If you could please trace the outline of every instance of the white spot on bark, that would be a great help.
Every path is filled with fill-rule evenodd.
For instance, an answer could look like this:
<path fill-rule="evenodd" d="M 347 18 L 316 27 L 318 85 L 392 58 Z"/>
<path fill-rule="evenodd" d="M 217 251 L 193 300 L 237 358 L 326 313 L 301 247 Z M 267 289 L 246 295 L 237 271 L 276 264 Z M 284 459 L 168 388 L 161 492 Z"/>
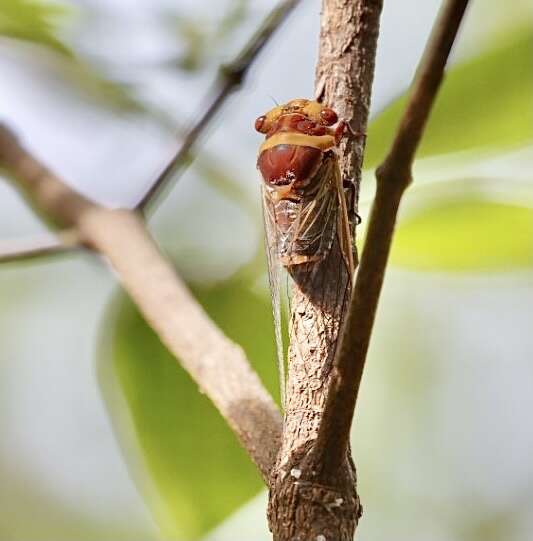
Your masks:
<path fill-rule="evenodd" d="M 301 476 L 301 470 L 296 468 L 294 468 L 290 470 L 290 475 L 296 479 L 299 479 Z M 325 537 L 324 540 L 322 541 L 325 541 Z M 318 538 L 317 539 L 318 541 Z"/>
<path fill-rule="evenodd" d="M 338 508 L 339 507 L 343 504 L 343 498 L 338 498 L 335 500 L 335 504 Z"/>
<path fill-rule="evenodd" d="M 326 541 L 326 537 L 324 535 L 320 534 L 321 535 L 316 536 L 316 541 Z"/>

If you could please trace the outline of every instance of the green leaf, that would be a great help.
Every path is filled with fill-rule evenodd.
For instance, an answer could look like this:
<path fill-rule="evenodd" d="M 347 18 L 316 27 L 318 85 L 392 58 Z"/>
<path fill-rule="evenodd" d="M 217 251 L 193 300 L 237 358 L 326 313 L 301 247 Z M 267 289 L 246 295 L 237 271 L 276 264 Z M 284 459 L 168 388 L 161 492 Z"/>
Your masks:
<path fill-rule="evenodd" d="M 147 112 L 147 108 L 143 103 L 136 99 L 133 86 L 113 79 L 102 72 L 100 68 L 94 66 L 87 62 L 83 58 L 75 56 L 69 59 L 61 67 L 63 76 L 69 82 L 82 94 L 100 104 L 128 113 L 140 113 Z"/>
<path fill-rule="evenodd" d="M 255 197 L 251 196 L 249 190 L 243 189 L 243 185 L 238 179 L 238 174 L 224 163 L 218 157 L 212 154 L 208 155 L 206 151 L 203 155 L 197 155 L 193 163 L 193 167 L 198 173 L 200 179 L 215 190 L 221 195 L 231 201 L 237 204 L 254 222 L 258 222 L 258 211 L 257 213 L 258 202 Z M 262 223 L 259 229 L 262 233 Z"/>
<path fill-rule="evenodd" d="M 232 0 L 220 17 L 195 19 L 187 15 L 178 14 L 172 17 L 176 32 L 184 50 L 175 62 L 176 66 L 184 71 L 193 72 L 198 71 L 206 66 L 213 58 L 213 52 L 222 50 L 226 43 L 240 27 L 248 15 L 249 0 Z"/>
<path fill-rule="evenodd" d="M 248 14 L 249 4 L 249 0 L 233 0 L 229 6 L 227 12 L 223 14 L 215 33 L 215 37 L 219 40 L 222 40 L 232 35 L 245 20 Z"/>
<path fill-rule="evenodd" d="M 113 378 L 104 375 L 103 390 L 109 399 L 109 380 L 114 379 L 125 401 L 145 471 L 153 488 L 145 491 L 148 502 L 161 528 L 165 539 L 195 539 L 216 525 L 259 491 L 263 486 L 258 472 L 210 401 L 200 393 L 197 386 L 162 345 L 128 299 L 121 293 L 115 317 L 106 324 L 113 329 L 109 352 L 103 357 L 111 358 Z M 196 290 L 197 297 L 213 319 L 227 335 L 242 346 L 258 372 L 272 392 L 277 395 L 277 381 L 270 305 L 264 297 L 251 293 L 241 281 L 236 279 L 216 286 Z M 132 468 L 136 461 L 130 444 L 122 446 Z M 122 423 L 120 413 L 111 406 L 111 413 L 116 423 Z M 132 471 L 138 478 L 140 472 Z"/>
<path fill-rule="evenodd" d="M 395 235 L 391 255 L 391 264 L 417 270 L 446 271 L 507 271 L 527 268 L 531 269 L 533 265 L 533 209 L 518 205 L 481 198 L 468 197 L 454 198 L 449 199 L 442 198 L 430 206 L 401 222 Z"/>
<path fill-rule="evenodd" d="M 68 13 L 67 8 L 56 3 L 46 2 L 38 0 L 0 0 L 0 35 L 31 42 L 46 46 L 62 54 L 70 56 L 71 52 L 56 36 L 59 21 Z"/>
<path fill-rule="evenodd" d="M 515 31 L 497 46 L 473 59 L 451 68 L 447 74 L 427 126 L 417 157 L 462 151 L 478 147 L 503 149 L 519 145 L 533 138 L 533 104 L 531 98 L 533 91 L 533 71 L 530 66 L 533 55 L 533 43 L 531 27 L 524 31 Z M 392 141 L 398 121 L 406 103 L 405 95 L 394 102 L 375 118 L 369 129 L 365 164 L 367 168 L 375 167 L 384 156 Z"/>
<path fill-rule="evenodd" d="M 183 70 L 192 72 L 197 70 L 202 67 L 205 60 L 205 54 L 209 36 L 206 31 L 204 22 L 195 21 L 187 17 L 177 15 L 175 19 L 176 30 L 184 46 L 184 51 L 180 56 L 177 62 L 178 67 Z"/>
<path fill-rule="evenodd" d="M 116 81 L 104 74 L 97 68 L 78 55 L 70 48 L 62 42 L 58 35 L 60 24 L 65 22 L 70 11 L 67 7 L 59 4 L 40 0 L 0 0 L 0 35 L 23 42 L 27 42 L 44 47 L 57 54 L 52 58 L 51 68 L 56 70 L 69 83 L 84 95 L 108 106 L 125 111 L 134 112 L 146 111 L 146 107 L 134 97 L 133 89 L 128 85 Z"/>

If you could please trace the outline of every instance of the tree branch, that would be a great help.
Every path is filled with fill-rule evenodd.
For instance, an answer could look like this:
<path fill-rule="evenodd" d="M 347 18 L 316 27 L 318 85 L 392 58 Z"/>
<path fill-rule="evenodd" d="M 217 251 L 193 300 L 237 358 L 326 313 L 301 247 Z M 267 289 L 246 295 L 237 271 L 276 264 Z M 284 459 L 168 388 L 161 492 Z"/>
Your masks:
<path fill-rule="evenodd" d="M 172 179 L 176 180 L 177 176 L 183 173 L 190 162 L 190 154 L 198 140 L 229 96 L 240 87 L 252 65 L 271 37 L 293 9 L 297 6 L 300 0 L 283 0 L 273 9 L 256 32 L 232 62 L 220 68 L 218 79 L 206 100 L 209 104 L 203 111 L 198 120 L 186 133 L 179 149 L 142 197 L 136 206 L 136 210 L 145 211 Z"/>
<path fill-rule="evenodd" d="M 90 201 L 73 190 L 25 150 L 7 128 L 0 125 L 0 163 L 10 171 L 34 206 L 60 226 L 73 229 L 79 237 L 80 243 L 107 258 L 115 270 L 119 280 L 161 340 L 218 408 L 266 479 L 274 463 L 275 455 L 280 444 L 281 420 L 278 409 L 256 374 L 251 368 L 241 349 L 224 336 L 199 305 L 176 274 L 172 266 L 161 254 L 150 236 L 139 214 L 135 211 L 106 209 Z"/>
<path fill-rule="evenodd" d="M 79 245 L 79 240 L 75 231 L 67 231 L 60 232 L 56 237 L 47 236 L 43 236 L 24 239 L 17 239 L 0 241 L 0 263 L 12 262 L 31 259 L 41 257 L 64 254 L 71 251 Z"/>
<path fill-rule="evenodd" d="M 163 342 L 196 380 L 224 416 L 267 480 L 281 441 L 281 417 L 272 399 L 238 347 L 227 339 L 209 319 L 159 252 L 135 211 L 105 209 L 74 191 L 21 147 L 12 133 L 0 123 L 0 161 L 18 178 L 18 185 L 26 194 L 37 212 L 41 213 L 57 227 L 73 229 L 80 243 L 99 252 L 113 264 L 123 285 Z M 136 206 L 136 210 L 144 211 L 171 179 L 183 171 L 190 161 L 190 153 L 199 138 L 228 96 L 241 85 L 252 64 L 276 30 L 300 0 L 282 0 L 270 13 L 233 62 L 222 68 L 209 106 L 187 133 L 179 149 Z M 7 249 L 0 262 L 54 253 L 68 249 L 60 241 Z"/>
<path fill-rule="evenodd" d="M 357 396 L 384 276 L 401 197 L 411 180 L 411 166 L 428 117 L 443 76 L 444 68 L 469 0 L 447 0 L 440 12 L 414 80 L 410 98 L 391 149 L 383 164 L 377 170 L 377 189 L 371 212 L 363 251 L 348 315 L 340 347 L 336 359 L 323 418 L 315 448 L 315 460 L 322 464 L 322 475 L 325 479 L 336 472 L 342 463 L 349 445 L 349 435 Z"/>
<path fill-rule="evenodd" d="M 319 478 L 320 460 L 312 460 L 312 451 L 322 419 L 328 388 L 330 369 L 350 296 L 352 277 L 344 262 L 339 242 L 336 236 L 328 256 L 313 268 L 311 280 L 309 269 L 291 271 L 294 283 L 291 307 L 290 341 L 283 443 L 271 484 L 269 508 L 269 522 L 276 541 L 304 541 L 319 539 L 342 541 L 352 540 L 361 511 L 356 488 L 355 468 L 345 449 L 342 468 L 327 479 Z M 357 0 L 350 2 L 323 0 L 322 7 L 319 56 L 316 73 L 316 98 L 334 108 L 341 118 L 349 122 L 351 130 L 339 151 L 340 166 L 346 191 L 353 233 L 365 137 L 371 90 L 382 0 Z"/>
<path fill-rule="evenodd" d="M 137 213 L 127 210 L 101 210 L 86 215 L 81 222 L 82 229 L 89 237 L 90 247 L 107 257 L 118 276 L 121 283 L 159 338 L 198 384 L 200 388 L 213 402 L 267 480 L 275 459 L 281 436 L 281 418 L 277 407 L 248 362 L 242 349 L 226 337 L 218 327 L 214 324 L 177 275 L 173 267 L 162 255 L 147 230 L 144 222 Z"/>
<path fill-rule="evenodd" d="M 324 0 L 322 6 L 319 54 L 316 71 L 316 97 L 334 109 L 342 119 L 348 122 L 351 128 L 341 142 L 339 153 L 339 159 L 343 181 L 353 183 L 354 197 L 354 208 L 356 212 L 363 159 L 374 71 L 377 42 L 379 31 L 379 21 L 383 0 L 369 0 L 344 3 L 330 0 Z"/>

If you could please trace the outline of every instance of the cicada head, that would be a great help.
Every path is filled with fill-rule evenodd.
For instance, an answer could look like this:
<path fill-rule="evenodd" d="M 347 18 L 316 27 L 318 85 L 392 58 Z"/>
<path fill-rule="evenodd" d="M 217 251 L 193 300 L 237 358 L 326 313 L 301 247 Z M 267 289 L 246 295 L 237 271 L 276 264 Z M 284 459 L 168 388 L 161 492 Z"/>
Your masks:
<path fill-rule="evenodd" d="M 336 124 L 338 120 L 337 114 L 330 108 L 318 102 L 305 99 L 294 99 L 283 105 L 279 105 L 257 118 L 255 122 L 255 129 L 259 132 L 271 136 L 282 127 L 290 127 L 301 133 L 313 135 L 326 133 L 325 128 Z M 298 123 L 302 123 L 299 127 Z"/>
<path fill-rule="evenodd" d="M 334 111 L 318 102 L 305 99 L 296 99 L 276 107 L 256 119 L 254 128 L 267 136 L 259 150 L 258 167 L 267 186 L 278 191 L 278 197 L 289 197 L 307 186 L 320 167 L 325 154 L 337 145 L 344 130 L 331 128 L 338 122 L 338 116 Z"/>

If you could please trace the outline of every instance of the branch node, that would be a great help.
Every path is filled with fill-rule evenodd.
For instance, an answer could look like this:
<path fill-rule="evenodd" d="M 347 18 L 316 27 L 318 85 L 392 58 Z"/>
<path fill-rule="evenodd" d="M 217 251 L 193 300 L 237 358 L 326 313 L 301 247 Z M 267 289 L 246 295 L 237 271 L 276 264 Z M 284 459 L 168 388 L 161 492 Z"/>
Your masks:
<path fill-rule="evenodd" d="M 392 163 L 392 161 L 387 159 L 376 169 L 375 174 L 376 180 L 379 186 L 383 186 L 388 185 L 391 190 L 401 189 L 399 191 L 403 191 L 412 183 L 412 168 L 410 163 Z"/>
<path fill-rule="evenodd" d="M 219 69 L 219 78 L 222 82 L 222 84 L 232 87 L 232 89 L 236 89 L 241 86 L 243 82 L 247 72 L 249 66 L 244 64 L 240 62 L 232 62 L 230 63 L 221 65 Z"/>

